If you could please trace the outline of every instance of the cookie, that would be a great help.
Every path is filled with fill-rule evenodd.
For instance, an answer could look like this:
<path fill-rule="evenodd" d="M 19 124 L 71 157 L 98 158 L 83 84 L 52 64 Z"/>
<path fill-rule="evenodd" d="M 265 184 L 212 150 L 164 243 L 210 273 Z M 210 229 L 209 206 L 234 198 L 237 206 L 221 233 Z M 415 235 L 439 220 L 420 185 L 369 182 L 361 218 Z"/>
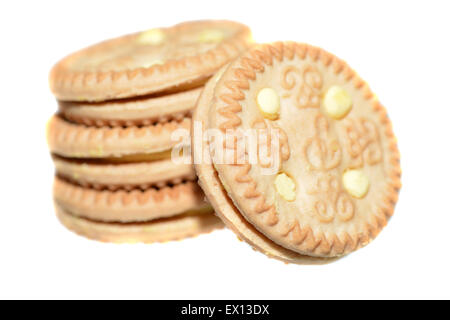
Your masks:
<path fill-rule="evenodd" d="M 68 182 L 61 178 L 55 177 L 53 192 L 55 202 L 59 205 L 73 214 L 82 217 L 98 221 L 109 222 L 139 222 L 168 217 L 184 213 L 185 211 L 203 209 L 209 207 L 204 200 L 204 195 L 197 183 L 193 182 L 184 182 L 171 186 L 167 186 L 160 188 L 149 188 L 144 190 L 134 189 L 129 191 L 125 190 L 97 190 L 76 185 Z"/>
<path fill-rule="evenodd" d="M 119 162 L 118 159 L 102 159 L 102 161 L 94 159 L 70 159 L 64 158 L 54 155 L 53 159 L 55 166 L 56 173 L 61 177 L 78 185 L 100 190 L 105 189 L 113 191 L 120 188 L 125 190 L 140 189 L 144 190 L 152 187 L 156 187 L 160 188 L 169 185 L 175 185 L 185 181 L 195 181 L 197 178 L 193 167 L 190 158 L 181 159 L 180 163 L 172 161 L 169 153 L 168 158 L 154 161 L 144 161 L 142 158 L 137 161 L 128 161 Z"/>
<path fill-rule="evenodd" d="M 227 227 L 233 231 L 239 238 L 248 243 L 256 250 L 268 256 L 282 261 L 287 263 L 304 264 L 322 264 L 331 262 L 331 259 L 317 258 L 303 255 L 287 249 L 280 246 L 266 237 L 244 218 L 228 196 L 224 188 L 219 179 L 217 172 L 211 162 L 211 158 L 209 152 L 200 153 L 203 151 L 209 151 L 209 144 L 207 139 L 198 139 L 192 139 L 193 157 L 198 160 L 195 165 L 195 170 L 198 176 L 200 185 L 205 192 L 207 199 L 215 209 L 216 214 L 220 217 Z M 197 129 L 198 136 L 202 136 L 204 132 L 204 128 L 208 127 L 208 111 L 213 100 L 214 89 L 217 80 L 225 69 L 223 69 L 207 83 L 192 118 L 192 123 L 201 126 L 197 128 L 192 127 L 192 133 Z"/>
<path fill-rule="evenodd" d="M 58 101 L 59 111 L 62 117 L 72 122 L 86 125 L 99 127 L 108 126 L 112 127 L 123 126 L 145 126 L 157 124 L 163 124 L 174 120 L 179 121 L 186 117 L 190 117 L 203 87 L 158 97 L 130 98 L 126 99 L 95 103 L 91 103 L 64 101 Z"/>
<path fill-rule="evenodd" d="M 251 34 L 249 28 L 239 23 L 227 21 L 193 21 L 179 24 L 169 28 L 153 29 L 105 41 L 82 50 L 68 56 L 55 65 L 50 74 L 50 87 L 57 99 L 69 101 L 100 101 L 146 95 L 158 92 L 166 92 L 181 91 L 201 85 L 219 69 L 226 62 L 235 57 L 251 43 Z"/>
<path fill-rule="evenodd" d="M 214 143 L 209 143 L 209 150 L 222 187 L 241 215 L 263 235 L 281 247 L 300 254 L 318 257 L 335 257 L 347 254 L 366 245 L 377 236 L 392 215 L 401 185 L 400 176 L 399 154 L 391 124 L 386 111 L 364 81 L 343 61 L 322 49 L 300 43 L 276 43 L 255 46 L 231 63 L 217 81 L 209 105 L 206 129 L 216 133 Z M 225 147 L 225 157 L 218 158 L 218 150 Z M 199 176 L 207 194 L 211 193 L 203 178 Z M 194 141 L 202 138 L 194 131 Z"/>
<path fill-rule="evenodd" d="M 139 127 L 135 126 L 127 127 L 110 127 L 106 126 L 102 127 L 87 126 L 70 122 L 55 114 L 50 120 L 47 126 L 47 138 L 49 147 L 51 152 L 69 158 L 94 158 L 117 157 L 140 154 L 151 154 L 169 150 L 179 142 L 172 139 L 171 136 L 173 132 L 179 129 L 189 130 L 190 126 L 190 118 L 184 118 L 180 121 L 174 120 L 164 123 Z"/>
<path fill-rule="evenodd" d="M 200 212 L 192 212 L 179 216 L 140 223 L 105 223 L 77 217 L 55 203 L 55 208 L 58 218 L 63 225 L 74 232 L 90 239 L 104 242 L 121 243 L 148 243 L 172 241 L 195 236 L 203 233 L 207 233 L 224 227 L 219 218 L 212 214 Z"/>

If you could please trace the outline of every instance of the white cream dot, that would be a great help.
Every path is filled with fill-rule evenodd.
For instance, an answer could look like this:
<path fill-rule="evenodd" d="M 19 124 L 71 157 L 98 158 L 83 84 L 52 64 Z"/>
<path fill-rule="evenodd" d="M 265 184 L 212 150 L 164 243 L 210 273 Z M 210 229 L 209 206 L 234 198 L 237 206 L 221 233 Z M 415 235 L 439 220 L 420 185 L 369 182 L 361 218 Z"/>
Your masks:
<path fill-rule="evenodd" d="M 344 118 L 348 114 L 352 107 L 353 103 L 352 99 L 348 92 L 339 86 L 333 86 L 328 89 L 325 95 L 323 101 L 324 108 L 327 115 L 333 118 L 338 120 Z"/>
<path fill-rule="evenodd" d="M 142 44 L 148 44 L 157 45 L 162 43 L 165 39 L 165 33 L 160 29 L 151 29 L 140 33 L 139 37 L 138 38 L 138 42 Z"/>
<path fill-rule="evenodd" d="M 276 178 L 274 183 L 276 190 L 285 200 L 290 201 L 294 201 L 296 197 L 295 191 L 296 185 L 295 187 L 295 182 L 288 175 L 284 173 L 279 173 Z"/>
<path fill-rule="evenodd" d="M 272 120 L 277 118 L 279 114 L 280 106 L 280 99 L 278 93 L 274 89 L 270 88 L 265 88 L 260 90 L 257 96 L 257 103 L 261 111 L 265 117 Z"/>
<path fill-rule="evenodd" d="M 363 198 L 367 194 L 369 187 L 370 183 L 368 178 L 366 174 L 361 170 L 355 169 L 350 170 L 346 170 L 343 175 L 342 179 L 344 187 L 348 193 L 352 196 L 356 198 Z"/>

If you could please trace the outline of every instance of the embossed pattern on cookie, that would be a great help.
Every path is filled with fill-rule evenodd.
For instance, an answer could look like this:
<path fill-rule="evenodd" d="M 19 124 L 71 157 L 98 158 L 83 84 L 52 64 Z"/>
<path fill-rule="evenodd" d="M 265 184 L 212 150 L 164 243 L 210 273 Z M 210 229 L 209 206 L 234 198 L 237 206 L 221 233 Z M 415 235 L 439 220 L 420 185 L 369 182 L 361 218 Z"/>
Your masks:
<path fill-rule="evenodd" d="M 289 157 L 282 158 L 277 174 L 263 175 L 262 168 L 268 164 L 223 164 L 215 166 L 228 194 L 245 218 L 271 240 L 282 246 L 298 253 L 323 257 L 334 257 L 349 253 L 367 244 L 376 237 L 393 213 L 401 185 L 400 180 L 401 175 L 399 154 L 390 122 L 384 109 L 362 79 L 344 62 L 326 51 L 309 45 L 289 42 L 255 46 L 232 63 L 217 82 L 208 121 L 209 128 L 221 130 L 224 135 L 227 131 L 251 129 L 263 116 L 265 125 L 280 127 L 284 133 Z M 266 88 L 270 88 L 262 99 L 258 94 Z"/>
<path fill-rule="evenodd" d="M 213 95 L 216 83 L 225 69 L 225 66 L 219 73 L 209 80 L 199 99 L 197 107 L 193 113 L 192 124 L 192 149 L 196 172 L 199 179 L 199 183 L 204 191 L 215 212 L 230 229 L 237 235 L 238 239 L 246 242 L 251 245 L 254 249 L 266 255 L 271 258 L 277 259 L 287 263 L 306 264 L 322 264 L 331 262 L 334 259 L 327 259 L 305 256 L 293 251 L 280 246 L 266 237 L 242 216 L 229 198 L 224 187 L 220 182 L 217 173 L 211 160 L 211 155 L 209 152 L 209 141 L 201 138 L 205 133 L 208 126 L 208 112 Z M 261 125 L 261 119 L 254 125 L 260 127 L 264 130 L 267 126 Z M 284 150 L 285 157 L 290 157 L 288 150 Z M 197 130 L 200 125 L 202 130 Z"/>

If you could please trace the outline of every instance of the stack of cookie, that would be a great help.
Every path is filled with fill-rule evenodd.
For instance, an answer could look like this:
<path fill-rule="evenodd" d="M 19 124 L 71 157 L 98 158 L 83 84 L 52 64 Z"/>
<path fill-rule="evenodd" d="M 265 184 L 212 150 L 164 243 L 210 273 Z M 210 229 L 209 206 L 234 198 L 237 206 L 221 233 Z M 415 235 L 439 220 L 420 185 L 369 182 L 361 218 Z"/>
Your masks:
<path fill-rule="evenodd" d="M 245 25 L 227 21 L 200 21 L 180 24 L 169 28 L 154 29 L 106 41 L 72 54 L 55 65 L 50 74 L 50 86 L 58 101 L 60 111 L 50 119 L 48 126 L 48 142 L 56 168 L 54 199 L 58 217 L 65 226 L 82 235 L 96 240 L 116 242 L 147 242 L 174 240 L 212 230 L 223 225 L 213 213 L 197 183 L 189 152 L 183 152 L 176 162 L 171 160 L 172 149 L 187 142 L 179 139 L 183 132 L 189 133 L 191 124 L 190 117 L 204 84 L 215 72 L 245 49 L 251 41 L 250 31 Z"/>

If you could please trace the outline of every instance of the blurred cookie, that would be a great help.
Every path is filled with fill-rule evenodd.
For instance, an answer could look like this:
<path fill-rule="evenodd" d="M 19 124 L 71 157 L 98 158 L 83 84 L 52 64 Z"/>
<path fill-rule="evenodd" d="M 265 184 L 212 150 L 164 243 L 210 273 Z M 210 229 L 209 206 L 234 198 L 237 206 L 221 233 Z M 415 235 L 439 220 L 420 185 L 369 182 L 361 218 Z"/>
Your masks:
<path fill-rule="evenodd" d="M 152 154 L 170 150 L 174 146 L 179 142 L 171 138 L 173 132 L 179 129 L 190 130 L 190 118 L 184 118 L 180 121 L 173 120 L 168 122 L 139 127 L 135 126 L 127 127 L 113 127 L 105 126 L 101 127 L 89 126 L 73 123 L 66 120 L 55 114 L 50 120 L 47 126 L 47 137 L 50 150 L 52 152 L 65 157 L 78 158 L 96 158 L 119 157 L 127 155 Z"/>
<path fill-rule="evenodd" d="M 183 182 L 172 186 L 167 186 L 160 188 L 150 188 L 143 190 L 137 189 L 129 190 L 99 190 L 78 186 L 56 177 L 54 184 L 54 198 L 57 203 L 72 213 L 80 216 L 99 221 L 129 222 L 148 221 L 154 219 L 171 216 L 184 213 L 185 211 L 207 207 L 202 191 L 195 182 Z"/>
<path fill-rule="evenodd" d="M 89 220 L 73 215 L 61 207 L 57 204 L 55 204 L 57 215 L 62 224 L 75 233 L 93 240 L 116 243 L 144 243 L 163 242 L 177 240 L 198 235 L 203 233 L 207 233 L 224 227 L 219 218 L 208 212 L 191 212 L 173 217 L 155 220 L 149 222 L 135 223 L 107 223 Z"/>
<path fill-rule="evenodd" d="M 115 127 L 120 126 L 145 126 L 157 124 L 163 124 L 172 121 L 180 121 L 186 117 L 190 117 L 203 87 L 194 89 L 157 97 L 132 98 L 94 103 L 59 101 L 59 113 L 66 119 L 75 123 L 98 127 L 107 126 Z"/>
<path fill-rule="evenodd" d="M 180 158 L 180 164 L 171 160 L 169 153 L 168 157 L 160 160 L 146 161 L 145 157 L 141 156 L 138 160 L 132 161 L 128 158 L 86 159 L 70 159 L 64 158 L 54 155 L 53 158 L 57 174 L 67 180 L 81 186 L 93 188 L 98 190 L 107 189 L 113 191 L 121 188 L 126 190 L 139 189 L 144 190 L 152 187 L 156 187 L 160 188 L 169 185 L 175 185 L 185 181 L 196 181 L 197 178 L 193 167 L 190 158 Z"/>
<path fill-rule="evenodd" d="M 158 92 L 166 92 L 181 91 L 202 85 L 210 77 L 224 64 L 236 56 L 247 47 L 251 41 L 251 34 L 249 28 L 239 23 L 228 21 L 195 21 L 178 24 L 172 27 L 154 29 L 109 40 L 97 44 L 70 55 L 59 62 L 52 70 L 50 74 L 50 87 L 57 99 L 69 101 L 100 101 L 146 95 Z"/>

